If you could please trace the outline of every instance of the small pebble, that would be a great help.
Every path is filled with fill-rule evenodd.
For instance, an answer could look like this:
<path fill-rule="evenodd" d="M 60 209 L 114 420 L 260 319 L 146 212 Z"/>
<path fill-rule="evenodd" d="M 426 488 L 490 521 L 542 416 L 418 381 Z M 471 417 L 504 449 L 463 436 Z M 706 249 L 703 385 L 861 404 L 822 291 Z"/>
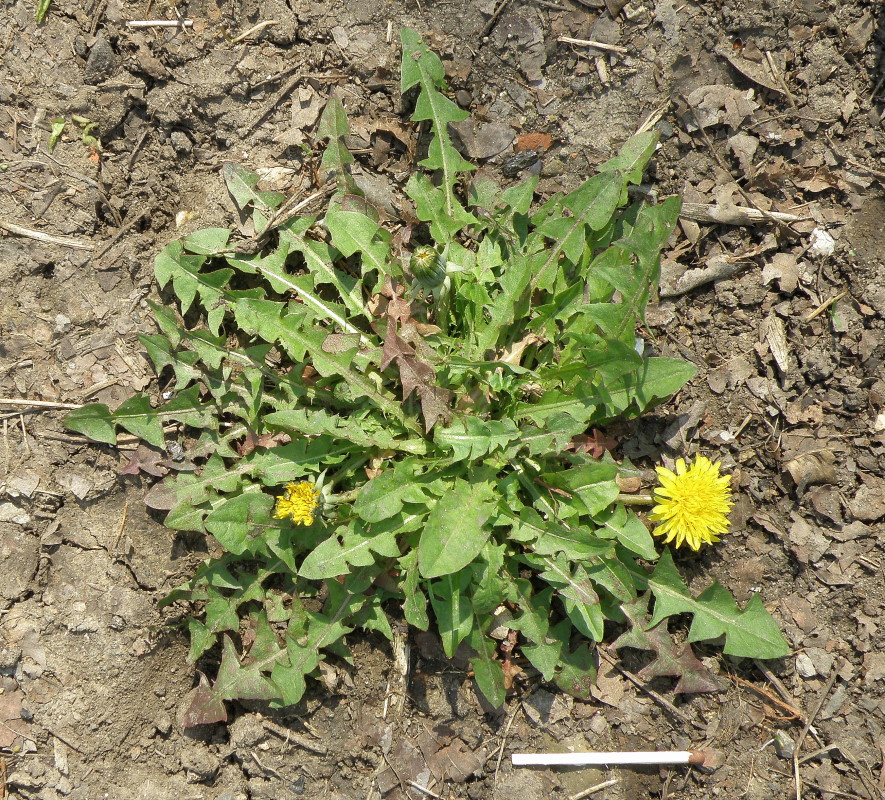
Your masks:
<path fill-rule="evenodd" d="M 64 334 L 71 328 L 71 320 L 65 315 L 60 313 L 55 316 L 55 331 L 59 334 Z"/>
<path fill-rule="evenodd" d="M 163 736 L 168 736 L 172 729 L 172 722 L 169 716 L 165 714 L 160 714 L 155 721 L 154 725 L 157 731 Z"/>
<path fill-rule="evenodd" d="M 180 131 L 172 131 L 170 135 L 170 140 L 173 147 L 178 155 L 188 155 L 192 150 L 193 145 L 187 135 Z"/>
<path fill-rule="evenodd" d="M 779 757 L 786 759 L 792 759 L 795 749 L 795 742 L 785 731 L 779 730 L 774 733 L 774 742 L 776 751 Z"/>
<path fill-rule="evenodd" d="M 803 678 L 811 678 L 817 676 L 817 671 L 811 658 L 803 652 L 797 655 L 796 660 L 796 672 Z"/>
<path fill-rule="evenodd" d="M 835 241 L 831 234 L 817 226 L 811 233 L 809 239 L 810 244 L 808 252 L 813 256 L 824 258 L 832 255 L 835 251 Z"/>
<path fill-rule="evenodd" d="M 12 674 L 22 656 L 22 649 L 15 647 L 0 648 L 0 673 Z"/>

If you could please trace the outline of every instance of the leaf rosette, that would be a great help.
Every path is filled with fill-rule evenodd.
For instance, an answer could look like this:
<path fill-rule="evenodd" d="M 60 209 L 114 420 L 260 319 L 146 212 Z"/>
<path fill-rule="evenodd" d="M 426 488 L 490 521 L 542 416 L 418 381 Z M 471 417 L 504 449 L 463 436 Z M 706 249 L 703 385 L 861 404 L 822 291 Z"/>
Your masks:
<path fill-rule="evenodd" d="M 285 215 L 284 195 L 262 190 L 258 176 L 237 163 L 222 170 L 250 247 L 238 248 L 231 228 L 202 229 L 166 246 L 154 261 L 158 283 L 178 300 L 178 310 L 153 306 L 160 332 L 141 340 L 158 371 L 169 380 L 172 398 L 158 406 L 140 394 L 113 411 L 97 403 L 70 414 L 68 427 L 111 445 L 120 429 L 172 454 L 151 467 L 168 472 L 147 499 L 165 512 L 169 528 L 212 534 L 226 549 L 165 600 L 198 602 L 203 614 L 189 619 L 192 661 L 218 646 L 218 678 L 195 689 L 187 716 L 194 725 L 226 718 L 225 699 L 264 699 L 281 706 L 298 702 L 323 658 L 348 657 L 343 638 L 357 626 L 392 636 L 388 613 L 399 613 L 418 629 L 434 625 L 449 656 L 465 642 L 478 686 L 491 702 L 499 705 L 515 672 L 532 670 L 574 695 L 588 696 L 594 673 L 593 644 L 648 590 L 656 600 L 651 629 L 669 614 L 694 613 L 690 642 L 725 636 L 726 653 L 771 658 L 787 653 L 786 644 L 757 598 L 742 612 L 720 585 L 693 599 L 666 556 L 650 575 L 645 565 L 659 556 L 645 524 L 618 502 L 617 465 L 574 448 L 574 438 L 611 420 L 640 414 L 674 394 L 695 372 L 689 363 L 647 354 L 635 335 L 659 276 L 660 254 L 680 214 L 678 197 L 657 204 L 629 199 L 657 145 L 656 132 L 639 133 L 575 191 L 538 199 L 536 179 L 501 188 L 484 178 L 465 189 L 461 180 L 473 168 L 454 147 L 447 126 L 467 116 L 446 96 L 442 64 L 413 31 L 403 30 L 402 89 L 415 105 L 411 120 L 428 128 L 427 153 L 405 187 L 418 221 L 410 265 L 400 246 L 407 226 L 383 225 L 349 174 L 353 158 L 344 145 L 349 123 L 338 100 L 328 100 L 317 130 L 325 146 L 319 169 L 333 190 L 322 217 Z M 504 607 L 518 645 L 518 667 L 489 635 Z M 433 291 L 413 291 L 410 275 Z M 671 663 L 694 664 L 684 653 Z"/>

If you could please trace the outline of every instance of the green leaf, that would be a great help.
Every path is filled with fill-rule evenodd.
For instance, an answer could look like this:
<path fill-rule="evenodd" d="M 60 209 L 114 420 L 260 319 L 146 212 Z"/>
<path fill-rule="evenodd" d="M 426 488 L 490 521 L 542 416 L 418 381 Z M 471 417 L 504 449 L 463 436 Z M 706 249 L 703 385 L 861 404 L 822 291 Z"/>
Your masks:
<path fill-rule="evenodd" d="M 38 0 L 35 9 L 35 20 L 38 25 L 42 23 L 51 5 L 51 0 Z"/>
<path fill-rule="evenodd" d="M 506 693 L 503 670 L 500 662 L 494 659 L 495 651 L 495 644 L 488 639 L 480 629 L 477 621 L 472 630 L 470 636 L 470 642 L 477 655 L 470 660 L 477 686 L 481 692 L 494 708 L 499 708 L 504 704 Z"/>
<path fill-rule="evenodd" d="M 573 622 L 577 619 L 577 624 L 582 632 L 597 641 L 602 639 L 602 628 L 603 622 L 598 595 L 593 586 L 593 580 L 586 569 L 580 564 L 572 566 L 562 554 L 552 557 L 546 557 L 540 560 L 545 568 L 540 574 L 556 591 L 563 600 L 566 610 Z"/>
<path fill-rule="evenodd" d="M 365 630 L 375 631 L 381 633 L 389 641 L 393 641 L 394 635 L 388 618 L 384 611 L 382 604 L 382 599 L 378 594 L 369 598 L 361 610 L 354 615 L 353 620 L 353 624 Z"/>
<path fill-rule="evenodd" d="M 336 304 L 328 301 L 319 293 L 314 290 L 313 282 L 314 270 L 310 275 L 297 277 L 290 275 L 282 268 L 276 269 L 265 262 L 257 266 L 258 272 L 263 276 L 268 279 L 275 291 L 282 293 L 289 291 L 295 292 L 304 305 L 318 318 L 329 321 L 339 326 L 344 332 L 359 335 L 361 344 L 365 346 L 372 346 L 376 344 L 351 323 Z"/>
<path fill-rule="evenodd" d="M 284 304 L 261 300 L 239 300 L 234 309 L 235 318 L 241 327 L 260 336 L 266 341 L 280 344 L 296 362 L 302 360 L 305 353 L 309 354 L 311 364 L 321 376 L 333 376 L 345 381 L 355 396 L 367 396 L 384 412 L 401 421 L 405 420 L 401 407 L 390 397 L 381 394 L 375 383 L 351 366 L 353 353 L 330 353 L 324 346 L 328 334 L 312 325 L 309 316 L 294 309 L 289 313 L 284 313 Z"/>
<path fill-rule="evenodd" d="M 454 450 L 454 458 L 458 461 L 465 460 L 474 461 L 504 448 L 519 435 L 519 429 L 511 419 L 491 420 L 483 420 L 477 417 L 467 415 L 454 418 L 452 425 L 446 428 L 436 428 L 434 437 L 435 443 Z"/>
<path fill-rule="evenodd" d="M 368 566 L 375 563 L 375 554 L 388 557 L 399 557 L 400 551 L 394 533 L 387 531 L 375 534 L 360 525 L 341 528 L 315 548 L 302 563 L 298 573 L 303 577 L 312 580 L 336 577 L 349 571 L 350 566 Z"/>
<path fill-rule="evenodd" d="M 371 270 L 376 271 L 380 279 L 394 273 L 390 263 L 390 234 L 375 222 L 363 214 L 355 211 L 345 211 L 333 205 L 328 210 L 325 219 L 325 224 L 331 234 L 333 244 L 344 256 L 349 257 L 360 251 L 362 258 L 362 271 L 364 275 Z"/>
<path fill-rule="evenodd" d="M 458 646 L 470 633 L 473 628 L 474 615 L 470 600 L 466 593 L 470 580 L 469 570 L 462 570 L 461 572 L 444 576 L 438 580 L 429 583 L 429 593 L 444 651 L 448 658 L 452 658 Z"/>
<path fill-rule="evenodd" d="M 116 431 L 113 416 L 106 404 L 94 403 L 82 406 L 69 412 L 65 419 L 65 424 L 69 429 L 82 434 L 95 441 L 113 445 L 116 445 Z"/>
<path fill-rule="evenodd" d="M 191 253 L 209 256 L 218 254 L 226 250 L 232 232 L 227 228 L 208 228 L 196 231 L 182 238 L 181 243 L 184 250 Z"/>
<path fill-rule="evenodd" d="M 205 527 L 219 542 L 225 549 L 235 554 L 243 553 L 247 548 L 249 536 L 261 531 L 271 522 L 271 511 L 274 504 L 274 499 L 263 493 L 250 492 L 229 498 L 211 512 L 204 520 Z"/>
<path fill-rule="evenodd" d="M 344 623 L 360 610 L 368 599 L 363 593 L 371 581 L 368 568 L 362 568 L 346 579 L 344 585 L 334 581 L 327 581 L 328 597 L 321 612 L 308 612 L 306 621 L 307 627 L 306 632 L 300 624 L 290 626 L 286 634 L 286 651 L 288 655 L 288 663 L 275 663 L 271 676 L 275 684 L 281 688 L 282 696 L 279 705 L 289 705 L 299 702 L 306 688 L 305 676 L 317 668 L 321 657 L 321 650 L 333 645 L 352 629 Z"/>
<path fill-rule="evenodd" d="M 338 269 L 334 265 L 336 254 L 333 248 L 324 242 L 308 239 L 306 233 L 313 224 L 314 218 L 292 218 L 279 227 L 280 243 L 288 245 L 289 252 L 299 252 L 304 259 L 305 266 L 313 277 L 315 285 L 329 284 L 335 287 L 343 304 L 352 315 L 369 316 L 363 300 L 360 283 L 357 279 Z M 282 274 L 280 270 L 276 270 L 275 274 Z"/>
<path fill-rule="evenodd" d="M 207 256 L 184 254 L 182 242 L 175 241 L 168 244 L 154 259 L 154 273 L 159 284 L 162 288 L 171 280 L 173 289 L 181 304 L 182 314 L 187 313 L 197 296 L 206 313 L 209 328 L 217 337 L 227 306 L 225 288 L 234 273 L 231 269 L 224 268 L 209 272 L 200 272 Z"/>
<path fill-rule="evenodd" d="M 555 680 L 556 685 L 565 692 L 579 699 L 587 700 L 591 698 L 596 679 L 596 667 L 594 653 L 584 644 L 580 644 L 574 650 L 570 650 L 565 642 L 559 656 L 559 667 Z M 568 624 L 564 622 L 558 628 L 564 628 Z M 560 635 L 566 634 L 564 630 Z"/>
<path fill-rule="evenodd" d="M 673 394 L 695 375 L 697 370 L 693 364 L 677 359 L 658 357 L 652 357 L 645 360 L 640 369 L 605 387 L 606 393 L 605 406 L 606 418 L 610 418 L 633 409 L 636 414 L 652 407 L 661 400 Z"/>
<path fill-rule="evenodd" d="M 539 180 L 538 176 L 532 176 L 532 177 L 520 183 L 505 189 L 500 195 L 500 200 L 509 206 L 514 213 L 525 215 L 529 212 L 536 188 Z"/>
<path fill-rule="evenodd" d="M 502 289 L 495 297 L 489 309 L 489 321 L 478 333 L 476 348 L 480 356 L 484 356 L 486 352 L 496 347 L 502 330 L 510 326 L 516 317 L 518 308 L 530 284 L 535 262 L 528 257 L 516 253 L 506 265 L 499 281 Z"/>
<path fill-rule="evenodd" d="M 267 413 L 263 417 L 264 423 L 270 427 L 293 431 L 306 435 L 314 436 L 325 433 L 341 440 L 346 440 L 355 446 L 385 450 L 391 449 L 409 453 L 422 455 L 428 453 L 428 445 L 425 440 L 416 438 L 402 439 L 395 437 L 405 434 L 405 430 L 398 430 L 394 422 L 382 418 L 353 416 L 349 417 L 332 414 L 322 409 L 310 409 L 298 408 Z"/>
<path fill-rule="evenodd" d="M 692 364 L 675 359 L 652 357 L 642 361 L 640 365 L 626 374 L 604 383 L 584 382 L 570 388 L 567 392 L 556 389 L 545 392 L 539 401 L 534 403 L 518 403 L 514 413 L 517 418 L 527 418 L 542 427 L 546 420 L 563 412 L 587 424 L 598 424 L 624 414 L 637 414 L 653 406 L 679 389 L 697 372 Z"/>
<path fill-rule="evenodd" d="M 505 458 L 513 458 L 524 449 L 527 455 L 555 455 L 561 453 L 571 442 L 574 436 L 584 433 L 587 424 L 564 413 L 558 413 L 550 416 L 542 428 L 531 426 L 521 426 L 519 437 L 505 452 Z"/>
<path fill-rule="evenodd" d="M 618 496 L 620 490 L 615 480 L 617 469 L 614 464 L 600 463 L 593 463 L 545 474 L 541 476 L 545 483 L 560 489 L 577 499 L 589 515 L 597 514 L 610 506 Z"/>
<path fill-rule="evenodd" d="M 405 459 L 363 485 L 353 506 L 353 511 L 368 523 L 379 522 L 400 513 L 405 502 L 422 503 L 426 497 L 424 489 L 417 480 L 415 472 L 416 464 L 413 459 Z"/>
<path fill-rule="evenodd" d="M 568 559 L 583 560 L 611 553 L 613 549 L 611 543 L 600 539 L 593 530 L 585 526 L 567 527 L 552 520 L 543 520 L 534 509 L 523 508 L 518 515 L 512 517 L 517 524 L 514 527 L 514 537 L 523 542 L 531 542 L 533 552 L 539 555 L 552 555 L 556 553 L 564 553 Z M 510 516 L 511 512 L 507 511 L 504 516 Z"/>
<path fill-rule="evenodd" d="M 418 563 L 421 574 L 424 578 L 432 578 L 455 573 L 469 564 L 481 551 L 491 532 L 485 525 L 492 512 L 495 493 L 490 483 L 479 479 L 469 480 L 456 479 L 454 485 L 433 507 L 427 519 L 418 547 Z"/>
<path fill-rule="evenodd" d="M 350 129 L 344 107 L 339 99 L 333 97 L 328 100 L 320 117 L 317 129 L 317 138 L 327 139 L 328 143 L 321 160 L 320 169 L 324 180 L 328 180 L 331 172 L 338 185 L 338 193 L 359 191 L 351 176 L 349 166 L 353 161 L 353 157 L 344 144 L 343 137 L 349 135 Z"/>
<path fill-rule="evenodd" d="M 399 559 L 399 564 L 402 571 L 401 585 L 404 598 L 402 607 L 404 616 L 407 622 L 420 630 L 425 631 L 429 628 L 429 619 L 427 613 L 427 600 L 422 588 L 417 563 L 417 550 L 411 550 Z"/>
<path fill-rule="evenodd" d="M 613 537 L 623 546 L 644 559 L 651 561 L 657 561 L 658 557 L 653 538 L 646 527 L 632 511 L 628 511 L 623 505 L 617 504 L 593 516 L 593 522 L 600 526 L 597 535 L 601 537 Z"/>
<path fill-rule="evenodd" d="M 587 574 L 595 584 L 604 588 L 617 599 L 628 603 L 636 598 L 636 590 L 631 573 L 621 561 L 616 558 L 602 557 L 585 566 Z"/>
<path fill-rule="evenodd" d="M 525 637 L 537 643 L 541 643 L 546 640 L 549 628 L 549 619 L 551 611 L 551 599 L 553 595 L 553 588 L 549 587 L 535 593 L 531 582 L 524 578 L 518 578 L 514 583 L 518 605 L 521 612 L 520 616 L 512 620 L 508 625 L 511 629 L 520 631 Z"/>
<path fill-rule="evenodd" d="M 598 167 L 599 172 L 605 172 L 620 171 L 632 183 L 637 184 L 641 183 L 644 169 L 654 153 L 659 139 L 659 133 L 656 129 L 633 135 L 620 149 L 618 155 Z"/>
<path fill-rule="evenodd" d="M 602 641 L 604 633 L 604 618 L 597 592 L 593 587 L 593 580 L 587 572 L 581 565 L 577 565 L 572 577 L 573 583 L 563 588 L 559 592 L 568 617 L 579 631 L 594 641 Z"/>
<path fill-rule="evenodd" d="M 253 601 L 262 601 L 264 597 L 262 581 L 269 573 L 254 574 L 246 573 L 236 577 L 227 570 L 230 556 L 224 556 L 202 569 L 190 584 L 194 589 L 202 588 L 204 592 L 196 591 L 194 599 L 203 599 L 205 619 L 203 623 L 193 619 L 188 622 L 192 640 L 188 659 L 194 663 L 207 650 L 215 644 L 218 634 L 228 630 L 237 631 L 239 626 L 238 608 Z"/>
<path fill-rule="evenodd" d="M 430 120 L 433 136 L 429 148 L 427 158 L 420 162 L 424 168 L 441 171 L 441 184 L 445 197 L 445 213 L 453 219 L 457 212 L 466 213 L 454 195 L 453 187 L 457 179 L 457 173 L 476 169 L 473 165 L 463 159 L 453 146 L 447 124 L 465 120 L 469 115 L 441 93 L 445 86 L 445 72 L 439 57 L 427 48 L 416 31 L 404 27 L 400 33 L 403 49 L 402 58 L 401 87 L 403 94 L 414 86 L 420 86 L 420 91 L 412 117 L 414 121 Z"/>
<path fill-rule="evenodd" d="M 448 209 L 448 195 L 440 188 L 434 185 L 428 177 L 421 173 L 414 173 L 409 179 L 405 188 L 406 193 L 415 203 L 418 218 L 430 223 L 430 233 L 436 242 L 446 242 L 452 240 L 457 233 L 466 226 L 477 222 L 476 218 L 455 200 L 451 214 Z"/>
<path fill-rule="evenodd" d="M 473 572 L 473 581 L 472 600 L 475 613 L 480 616 L 492 615 L 503 602 L 514 600 L 514 585 L 513 580 L 505 568 L 505 554 L 507 550 L 507 544 L 495 544 L 491 538 L 484 546 L 482 551 L 470 565 Z"/>
<path fill-rule="evenodd" d="M 213 692 L 223 699 L 270 700 L 279 694 L 278 688 L 264 673 L 275 663 L 282 660 L 286 652 L 277 646 L 276 651 L 260 660 L 247 664 L 241 664 L 235 648 L 229 636 L 223 638 L 223 651 L 217 679 L 213 687 Z"/>
<path fill-rule="evenodd" d="M 285 195 L 277 192 L 261 191 L 256 188 L 261 176 L 252 172 L 236 162 L 225 162 L 222 168 L 222 173 L 229 192 L 239 210 L 244 213 L 251 205 L 253 212 L 252 217 L 256 234 L 262 233 L 274 211 L 285 199 Z"/>
<path fill-rule="evenodd" d="M 725 634 L 724 652 L 729 655 L 765 659 L 779 658 L 789 654 L 790 648 L 773 619 L 765 609 L 758 594 L 754 594 L 742 612 L 732 597 L 719 583 L 714 583 L 697 598 L 693 598 L 676 570 L 671 552 L 668 548 L 662 555 L 649 581 L 649 585 L 656 599 L 654 612 L 650 625 L 654 626 L 663 619 L 674 614 L 691 613 L 694 617 L 687 641 L 693 642 L 716 638 Z"/>
<path fill-rule="evenodd" d="M 116 410 L 113 416 L 116 423 L 134 435 L 156 447 L 163 447 L 165 440 L 160 419 L 158 415 L 151 406 L 149 398 L 143 394 L 138 394 L 123 402 Z"/>
<path fill-rule="evenodd" d="M 553 217 L 536 229 L 536 233 L 544 235 L 553 240 L 553 246 L 546 251 L 544 261 L 534 270 L 531 282 L 532 288 L 540 288 L 552 291 L 555 285 L 561 255 L 565 255 L 572 263 L 576 263 L 584 249 L 586 228 L 597 232 L 608 224 L 620 204 L 625 182 L 623 175 L 618 172 L 608 172 L 593 177 L 562 200 L 562 205 L 574 214 L 565 220 L 561 216 Z"/>
<path fill-rule="evenodd" d="M 679 680 L 673 691 L 679 693 L 693 693 L 718 691 L 720 687 L 715 677 L 695 655 L 688 643 L 676 644 L 668 632 L 665 620 L 653 627 L 648 627 L 647 609 L 649 598 L 648 593 L 631 604 L 622 604 L 621 608 L 632 627 L 611 644 L 611 648 L 631 647 L 655 652 L 654 660 L 642 668 L 638 674 L 644 681 L 659 676 L 677 676 Z"/>
<path fill-rule="evenodd" d="M 49 152 L 52 153 L 56 145 L 64 130 L 67 121 L 62 117 L 58 117 L 53 120 L 51 124 L 49 142 L 48 141 Z M 42 16 L 38 7 L 38 17 L 37 22 L 39 25 L 42 21 Z M 50 4 L 46 1 L 46 10 Z M 45 15 L 45 9 L 43 13 Z"/>

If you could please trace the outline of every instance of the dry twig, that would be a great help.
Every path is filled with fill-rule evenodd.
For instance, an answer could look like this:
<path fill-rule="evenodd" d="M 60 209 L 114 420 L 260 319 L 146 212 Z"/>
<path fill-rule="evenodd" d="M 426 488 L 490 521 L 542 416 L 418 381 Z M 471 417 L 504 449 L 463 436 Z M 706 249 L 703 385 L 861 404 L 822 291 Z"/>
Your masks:
<path fill-rule="evenodd" d="M 35 230 L 27 228 L 5 220 L 0 220 L 0 227 L 11 233 L 44 242 L 58 245 L 74 249 L 89 250 L 94 249 L 94 245 L 90 243 L 80 241 L 71 237 L 51 235 Z"/>
<path fill-rule="evenodd" d="M 795 785 L 795 796 L 796 800 L 801 800 L 802 796 L 801 788 L 802 782 L 799 772 L 800 758 L 800 751 L 806 737 L 815 719 L 819 713 L 832 689 L 838 676 L 838 672 L 834 668 L 824 688 L 821 692 L 816 706 L 811 714 L 809 714 L 802 731 L 796 741 L 793 756 L 793 774 Z"/>
<path fill-rule="evenodd" d="M 508 734 L 515 719 L 516 714 L 520 707 L 520 706 L 517 702 L 510 714 L 510 715 L 501 738 L 501 743 L 499 748 L 494 776 L 494 785 L 497 785 L 498 777 Z"/>
<path fill-rule="evenodd" d="M 265 20 L 255 25 L 237 36 L 231 40 L 231 44 L 236 44 L 255 34 L 259 33 L 266 28 L 279 24 L 279 20 Z"/>
<path fill-rule="evenodd" d="M 786 223 L 798 222 L 809 218 L 787 213 L 763 211 L 754 208 L 739 206 L 724 207 L 714 204 L 689 203 L 685 201 L 680 212 L 680 217 L 701 223 L 741 225 L 754 225 L 761 222 L 770 221 L 776 221 Z"/>
<path fill-rule="evenodd" d="M 172 28 L 179 27 L 184 28 L 193 26 L 194 22 L 192 19 L 187 18 L 174 20 L 166 19 L 142 20 L 137 20 L 127 21 L 126 25 L 131 28 L 168 27 Z"/>
<path fill-rule="evenodd" d="M 7 406 L 31 408 L 39 408 L 47 410 L 53 410 L 66 409 L 70 410 L 82 408 L 82 404 L 64 403 L 16 398 L 0 398 L 0 405 Z"/>
<path fill-rule="evenodd" d="M 816 309 L 804 318 L 803 322 L 808 323 L 824 312 L 828 308 L 839 300 L 846 296 L 848 293 L 847 289 L 825 301 Z"/>
<path fill-rule="evenodd" d="M 593 794 L 603 789 L 618 783 L 618 779 L 611 779 L 590 787 L 570 797 L 569 800 L 583 800 Z"/>
<path fill-rule="evenodd" d="M 510 0 L 501 0 L 489 20 L 484 27 L 480 34 L 480 42 L 483 42 L 489 35 L 494 28 L 500 15 L 510 2 Z"/>
<path fill-rule="evenodd" d="M 756 685 L 735 675 L 731 674 L 728 676 L 736 683 L 747 688 L 771 703 L 779 707 L 789 715 L 785 720 L 803 720 L 804 716 L 799 709 L 780 699 L 774 696 L 771 692 Z"/>
<path fill-rule="evenodd" d="M 589 47 L 603 51 L 616 52 L 614 53 L 625 54 L 629 52 L 627 48 L 620 46 L 608 44 L 592 40 L 579 39 L 566 36 L 559 36 L 557 40 L 560 42 Z"/>

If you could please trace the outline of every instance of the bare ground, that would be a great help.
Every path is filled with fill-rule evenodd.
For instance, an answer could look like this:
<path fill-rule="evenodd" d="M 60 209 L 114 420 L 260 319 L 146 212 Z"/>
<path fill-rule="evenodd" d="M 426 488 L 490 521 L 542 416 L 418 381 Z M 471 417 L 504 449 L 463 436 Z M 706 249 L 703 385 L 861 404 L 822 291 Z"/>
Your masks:
<path fill-rule="evenodd" d="M 238 704 L 229 725 L 183 730 L 178 721 L 182 700 L 197 679 L 184 634 L 156 609 L 159 598 L 190 575 L 212 544 L 171 534 L 141 504 L 148 484 L 121 474 L 126 451 L 92 446 L 64 431 L 63 411 L 4 400 L 0 488 L 0 776 L 8 796 L 27 798 L 424 798 L 416 783 L 445 798 L 566 798 L 614 778 L 594 798 L 794 797 L 790 746 L 802 739 L 802 796 L 877 798 L 882 795 L 885 658 L 882 651 L 885 414 L 885 301 L 881 12 L 870 2 L 634 0 L 613 17 L 602 0 L 423 3 L 256 1 L 165 4 L 54 0 L 45 24 L 35 25 L 32 2 L 4 2 L 0 16 L 0 327 L 0 396 L 48 403 L 119 402 L 135 391 L 159 389 L 136 337 L 154 329 L 144 299 L 154 297 L 151 258 L 167 241 L 200 227 L 227 224 L 231 212 L 219 172 L 224 161 L 292 170 L 274 175 L 292 193 L 313 187 L 314 121 L 330 93 L 342 98 L 355 125 L 352 140 L 366 194 L 395 218 L 411 159 L 409 130 L 399 125 L 397 30 L 404 24 L 421 30 L 444 57 L 455 99 L 474 113 L 475 124 L 461 133 L 466 152 L 497 178 L 514 173 L 514 144 L 539 150 L 540 194 L 574 186 L 658 109 L 663 142 L 648 190 L 714 206 L 718 222 L 684 220 L 663 268 L 662 298 L 649 315 L 649 335 L 662 352 L 695 362 L 700 374 L 678 397 L 643 420 L 611 430 L 622 454 L 643 465 L 698 452 L 723 460 L 740 489 L 732 532 L 719 547 L 679 563 L 695 589 L 718 579 L 743 602 L 759 591 L 795 650 L 794 656 L 766 666 L 724 658 L 714 647 L 701 653 L 729 687 L 717 694 L 679 698 L 666 677 L 649 685 L 677 708 L 669 711 L 619 673 L 602 667 L 596 703 L 577 703 L 527 679 L 499 712 L 482 707 L 462 666 L 443 662 L 433 638 L 413 635 L 407 701 L 399 714 L 388 703 L 396 677 L 390 645 L 374 637 L 355 637 L 356 666 L 337 665 L 290 714 Z M 715 770 L 513 770 L 506 755 L 520 750 L 690 748 L 718 750 L 723 764 Z M 794 214 L 798 221 L 747 224 L 734 206 Z M 126 21 L 177 16 L 194 20 L 190 28 L 131 28 Z M 625 48 L 606 52 L 558 41 L 561 35 Z M 646 657 L 625 649 L 624 666 L 636 673 Z M 51 124 L 61 117 L 66 127 L 50 153 Z M 238 41 L 234 37 L 267 20 L 277 21 Z M 34 239 L 28 230 L 61 237 L 57 243 Z"/>

